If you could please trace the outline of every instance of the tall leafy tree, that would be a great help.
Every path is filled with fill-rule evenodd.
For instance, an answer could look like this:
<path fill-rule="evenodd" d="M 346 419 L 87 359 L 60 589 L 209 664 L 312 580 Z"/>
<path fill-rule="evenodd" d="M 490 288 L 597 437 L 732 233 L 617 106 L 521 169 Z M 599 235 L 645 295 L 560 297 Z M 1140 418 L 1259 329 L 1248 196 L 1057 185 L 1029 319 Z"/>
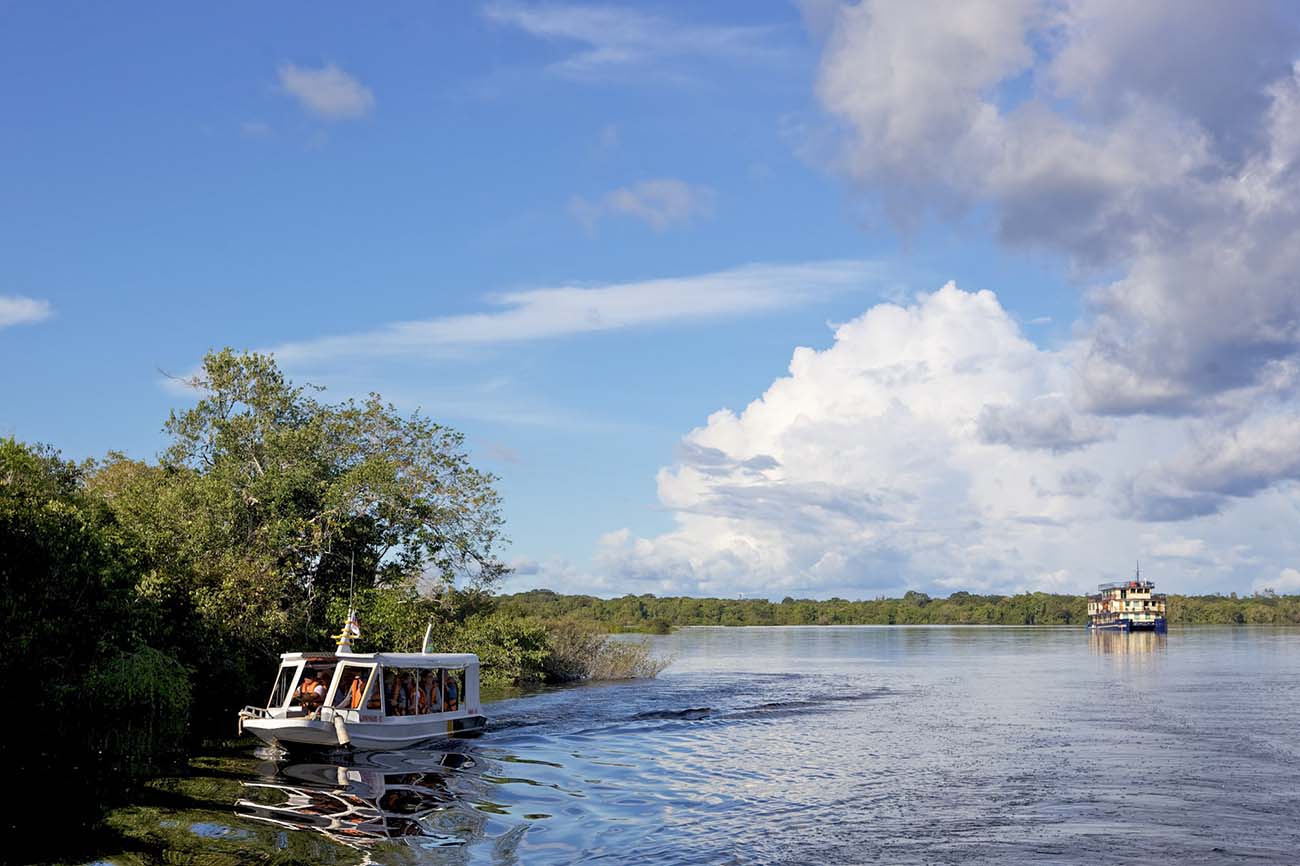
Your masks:
<path fill-rule="evenodd" d="M 171 415 L 165 427 L 174 439 L 163 460 L 164 467 L 186 483 L 207 540 L 208 566 L 232 585 L 221 588 L 226 603 L 250 590 L 261 600 L 271 592 L 310 628 L 330 597 L 346 590 L 354 574 L 366 587 L 424 580 L 436 591 L 491 588 L 506 570 L 496 555 L 502 523 L 493 477 L 471 466 L 461 434 L 417 414 L 402 415 L 374 393 L 362 402 L 323 403 L 314 390 L 290 384 L 269 355 L 222 350 L 205 356 L 202 372 L 191 382 L 202 396 L 191 409 Z"/>
<path fill-rule="evenodd" d="M 161 619 L 148 630 L 201 670 L 197 679 L 210 685 L 197 696 L 200 717 L 221 719 L 244 702 L 277 653 L 291 647 L 323 647 L 338 623 L 326 615 L 355 589 L 360 603 L 379 590 L 422 600 L 421 608 L 453 620 L 473 610 L 506 570 L 496 554 L 503 526 L 493 477 L 471 466 L 461 434 L 417 414 L 402 414 L 373 394 L 363 401 L 325 402 L 319 390 L 290 383 L 270 355 L 225 350 L 208 354 L 191 381 L 199 399 L 188 409 L 172 413 L 164 426 L 172 441 L 156 466 L 113 455 L 93 470 L 88 485 L 107 501 L 145 565 L 136 589 Z"/>

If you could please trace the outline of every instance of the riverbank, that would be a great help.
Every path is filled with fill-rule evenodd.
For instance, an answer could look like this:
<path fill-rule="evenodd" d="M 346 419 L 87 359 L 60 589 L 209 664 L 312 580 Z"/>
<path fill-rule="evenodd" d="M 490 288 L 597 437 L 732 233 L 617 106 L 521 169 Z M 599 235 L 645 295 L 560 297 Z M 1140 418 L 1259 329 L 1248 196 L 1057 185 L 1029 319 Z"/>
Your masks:
<path fill-rule="evenodd" d="M 985 595 L 957 592 L 943 599 L 912 591 L 900 598 L 850 601 L 837 598 L 825 600 L 786 598 L 777 603 L 764 599 L 732 599 L 628 595 L 609 600 L 587 595 L 566 595 L 543 589 L 498 597 L 499 610 L 520 616 L 565 617 L 587 622 L 610 632 L 661 634 L 680 626 L 858 625 L 1081 625 L 1087 622 L 1086 599 L 1080 595 L 1029 593 L 1013 595 Z M 1300 595 L 1279 595 L 1268 591 L 1249 595 L 1167 595 L 1170 625 L 1300 625 Z"/>

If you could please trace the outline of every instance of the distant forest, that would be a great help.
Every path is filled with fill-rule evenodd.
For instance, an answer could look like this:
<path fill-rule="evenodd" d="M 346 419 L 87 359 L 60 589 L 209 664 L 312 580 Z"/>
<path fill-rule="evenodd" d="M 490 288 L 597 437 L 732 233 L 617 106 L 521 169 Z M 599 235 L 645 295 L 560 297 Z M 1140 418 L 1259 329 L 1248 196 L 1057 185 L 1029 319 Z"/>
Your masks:
<path fill-rule="evenodd" d="M 910 624 L 1031 625 L 1082 625 L 1087 621 L 1085 597 L 1037 592 L 1014 595 L 979 595 L 959 591 L 945 598 L 932 598 L 923 592 L 909 591 L 901 598 L 852 601 L 838 598 L 816 600 L 787 597 L 778 603 L 763 599 L 731 599 L 680 597 L 657 597 L 651 594 L 605 599 L 584 595 L 565 595 L 543 589 L 499 597 L 498 610 L 517 615 L 549 618 L 573 618 L 596 623 L 613 632 L 625 631 L 665 633 L 675 626 L 702 625 L 750 626 L 767 625 Z M 1249 596 L 1227 595 L 1167 595 L 1170 624 L 1249 624 L 1300 625 L 1300 595 L 1281 595 L 1266 591 Z"/>

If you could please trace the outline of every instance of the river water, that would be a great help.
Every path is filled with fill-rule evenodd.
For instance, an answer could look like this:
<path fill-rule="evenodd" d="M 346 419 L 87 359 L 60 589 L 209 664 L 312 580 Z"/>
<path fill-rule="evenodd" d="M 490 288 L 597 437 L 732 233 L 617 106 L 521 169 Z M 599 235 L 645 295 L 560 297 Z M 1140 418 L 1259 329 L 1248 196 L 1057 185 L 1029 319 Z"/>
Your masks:
<path fill-rule="evenodd" d="M 95 863 L 264 862 L 467 864 L 1058 863 L 1300 863 L 1300 630 L 1203 627 L 1156 635 L 1090 635 L 1077 628 L 905 627 L 788 627 L 784 628 L 690 628 L 651 641 L 675 662 L 659 679 L 554 690 L 489 704 L 489 732 L 484 737 L 350 760 L 278 763 L 253 749 L 195 758 L 192 776 L 158 780 L 132 805 L 109 816 L 119 839 Z"/>

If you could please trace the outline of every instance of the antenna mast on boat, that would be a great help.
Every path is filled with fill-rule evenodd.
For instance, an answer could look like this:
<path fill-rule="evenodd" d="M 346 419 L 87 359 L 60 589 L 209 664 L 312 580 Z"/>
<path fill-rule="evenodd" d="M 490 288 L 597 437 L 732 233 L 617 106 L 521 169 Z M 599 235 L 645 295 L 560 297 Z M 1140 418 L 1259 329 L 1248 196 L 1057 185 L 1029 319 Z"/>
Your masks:
<path fill-rule="evenodd" d="M 333 636 L 337 642 L 336 652 L 352 652 L 351 640 L 356 637 L 360 637 L 360 630 L 355 611 L 353 607 L 354 579 L 355 551 L 351 551 L 350 564 L 349 605 L 346 619 L 340 634 Z"/>

